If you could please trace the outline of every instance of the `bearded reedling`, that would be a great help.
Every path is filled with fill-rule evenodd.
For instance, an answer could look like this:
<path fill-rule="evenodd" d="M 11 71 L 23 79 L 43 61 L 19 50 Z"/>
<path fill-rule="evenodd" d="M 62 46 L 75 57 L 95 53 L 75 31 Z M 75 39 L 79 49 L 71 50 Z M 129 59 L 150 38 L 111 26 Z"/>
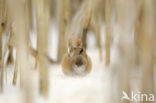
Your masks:
<path fill-rule="evenodd" d="M 83 46 L 81 40 L 77 38 L 73 39 L 70 39 L 68 42 L 68 50 L 64 55 L 63 59 L 62 60 L 62 71 L 63 71 L 65 75 L 78 76 L 84 76 L 89 73 L 91 72 L 92 65 L 90 57 L 87 55 L 86 51 Z"/>

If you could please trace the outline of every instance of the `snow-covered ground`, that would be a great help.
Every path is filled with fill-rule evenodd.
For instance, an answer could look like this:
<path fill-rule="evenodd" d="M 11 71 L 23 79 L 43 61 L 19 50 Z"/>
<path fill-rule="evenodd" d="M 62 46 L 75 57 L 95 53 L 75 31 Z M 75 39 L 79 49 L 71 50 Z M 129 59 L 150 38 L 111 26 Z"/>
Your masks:
<path fill-rule="evenodd" d="M 64 75 L 61 70 L 61 66 L 59 65 L 55 65 L 51 67 L 51 73 L 50 78 L 52 78 L 50 83 L 51 88 L 50 92 L 52 96 L 51 100 L 55 102 L 53 103 L 96 103 L 103 103 L 104 91 L 104 87 L 107 77 L 103 62 L 99 61 L 98 55 L 98 51 L 91 51 L 87 53 L 91 56 L 91 57 L 93 61 L 93 68 L 92 72 L 88 75 L 84 77 L 69 77 Z"/>
<path fill-rule="evenodd" d="M 50 66 L 49 71 L 49 96 L 47 100 L 46 99 L 46 103 L 96 103 L 103 103 L 104 99 L 106 99 L 107 93 L 109 92 L 109 88 L 108 79 L 109 79 L 108 72 L 108 68 L 104 68 L 104 61 L 101 61 L 99 60 L 98 51 L 99 53 L 98 49 L 93 50 L 92 48 L 92 50 L 88 50 L 88 55 L 90 55 L 92 62 L 93 67 L 92 68 L 92 72 L 86 76 L 84 77 L 71 77 L 65 76 L 62 72 L 60 63 L 59 65 L 54 65 Z M 11 68 L 7 68 L 11 70 L 7 70 L 8 80 L 10 80 L 11 81 L 7 81 L 7 88 L 6 86 L 3 94 L 0 94 L 0 103 L 22 103 L 21 94 L 22 94 L 18 88 L 19 86 L 15 87 L 11 85 L 12 72 Z M 31 92 L 35 92 L 36 96 L 35 97 L 35 101 L 37 101 L 37 103 L 41 103 L 44 101 L 39 94 L 37 94 L 38 91 L 35 91 L 37 87 L 39 86 L 36 84 L 35 90 L 33 91 Z M 35 71 L 32 72 L 35 73 Z"/>
<path fill-rule="evenodd" d="M 104 49 L 103 52 L 103 59 L 104 60 L 100 61 L 99 56 L 99 51 L 97 47 L 97 44 L 95 36 L 92 32 L 89 36 L 88 39 L 88 47 L 87 52 L 90 57 L 92 61 L 92 69 L 91 73 L 84 77 L 69 77 L 64 75 L 61 69 L 61 65 L 59 64 L 54 64 L 49 67 L 49 95 L 47 99 L 45 101 L 39 94 L 38 88 L 39 90 L 38 74 L 35 69 L 31 71 L 33 72 L 29 75 L 32 76 L 33 86 L 32 91 L 34 99 L 34 102 L 39 103 L 96 103 L 102 103 L 107 102 L 109 92 L 110 88 L 109 77 L 109 69 L 105 67 L 104 62 L 105 64 L 104 53 Z M 19 88 L 19 79 L 17 86 L 13 86 L 12 84 L 13 70 L 14 66 L 11 66 L 6 69 L 7 79 L 6 81 L 5 79 L 5 85 L 3 94 L 0 94 L 0 103 L 22 103 L 23 101 L 22 93 L 20 89 Z M 57 38 L 58 38 L 57 34 L 58 34 L 56 26 L 53 22 L 52 24 L 54 24 L 51 26 L 49 44 L 49 55 L 54 59 L 56 59 L 57 55 Z M 36 35 L 32 35 L 31 39 L 32 41 L 33 47 L 36 48 L 36 41 L 35 36 Z M 102 35 L 103 46 L 104 48 L 104 35 Z M 102 34 L 104 34 L 104 26 L 102 26 Z M 32 32 L 32 34 L 35 34 L 35 32 Z M 32 61 L 34 62 L 33 58 Z"/>
<path fill-rule="evenodd" d="M 99 51 L 97 47 L 96 36 L 92 33 L 90 32 L 88 36 L 88 46 L 87 53 L 90 57 L 92 61 L 92 69 L 91 73 L 86 76 L 82 77 L 73 77 L 65 76 L 62 71 L 61 66 L 61 64 L 54 64 L 50 65 L 49 69 L 49 95 L 46 99 L 41 96 L 39 92 L 39 78 L 37 70 L 34 70 L 34 64 L 31 66 L 32 70 L 29 75 L 29 80 L 31 84 L 31 89 L 33 101 L 32 103 L 115 103 L 111 100 L 116 101 L 116 99 L 120 99 L 118 91 L 118 83 L 119 67 L 119 59 L 120 57 L 117 52 L 118 50 L 118 38 L 116 37 L 111 41 L 112 45 L 111 46 L 111 64 L 109 68 L 105 66 L 105 49 L 104 51 L 105 40 L 104 35 L 105 37 L 105 28 L 103 24 L 101 30 L 102 35 L 101 40 L 102 38 L 103 55 L 103 59 L 101 62 L 99 56 Z M 19 78 L 16 86 L 12 86 L 12 80 L 14 68 L 14 66 L 10 66 L 6 68 L 5 76 L 8 78 L 4 81 L 4 90 L 3 94 L 0 94 L 0 103 L 24 103 L 24 97 L 22 92 L 19 86 Z M 49 33 L 51 34 L 49 38 L 49 55 L 54 59 L 58 58 L 57 57 L 57 52 L 58 38 L 57 25 L 54 23 L 52 23 L 51 28 Z M 133 75 L 131 75 L 132 81 L 135 87 L 132 88 L 138 89 L 137 88 L 139 77 L 139 72 L 136 68 L 132 68 Z M 35 37 L 36 32 L 34 31 L 33 30 L 31 39 L 33 47 L 36 48 L 36 35 Z M 118 32 L 116 28 L 114 28 L 114 34 L 118 33 Z M 30 58 L 31 62 L 34 63 L 34 58 Z"/>

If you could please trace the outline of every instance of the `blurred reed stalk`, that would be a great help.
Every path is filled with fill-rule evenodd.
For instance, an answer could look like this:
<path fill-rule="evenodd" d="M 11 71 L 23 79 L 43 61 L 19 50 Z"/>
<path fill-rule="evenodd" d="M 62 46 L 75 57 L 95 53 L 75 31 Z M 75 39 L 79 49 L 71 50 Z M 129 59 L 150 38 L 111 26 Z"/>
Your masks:
<path fill-rule="evenodd" d="M 58 59 L 57 57 L 58 61 L 59 63 L 61 61 L 66 49 L 66 35 L 65 35 L 67 27 L 69 21 L 69 17 L 70 13 L 69 10 L 70 4 L 69 6 L 70 2 L 69 0 L 60 0 L 58 1 L 59 5 L 59 9 L 58 7 L 59 11 L 58 10 L 59 14 L 59 37 L 58 42 L 59 40 L 58 51 Z"/>
<path fill-rule="evenodd" d="M 134 17 L 135 15 L 133 9 L 129 8 L 132 6 L 130 5 L 134 5 L 133 2 L 132 2 L 128 0 L 118 0 L 114 3 L 116 3 L 117 22 L 119 27 L 119 41 L 117 45 L 118 49 L 118 53 L 120 57 L 118 59 L 118 66 L 117 68 L 119 72 L 117 73 L 119 73 L 117 79 L 118 77 L 118 85 L 117 92 L 118 90 L 117 96 L 118 102 L 130 103 L 130 101 L 129 100 L 125 100 L 121 101 L 121 99 L 123 91 L 126 92 L 130 97 L 131 89 L 131 77 L 130 79 L 132 69 L 134 68 L 135 55 L 135 51 L 132 37 L 132 32 L 131 28 L 133 25 L 134 21 Z"/>
<path fill-rule="evenodd" d="M 106 29 L 105 44 L 105 50 L 106 48 L 105 55 L 106 59 L 105 62 L 106 66 L 109 66 L 110 64 L 110 46 L 111 32 L 111 23 L 110 25 L 111 19 L 111 0 L 105 0 L 105 19 Z"/>
<path fill-rule="evenodd" d="M 2 47 L 3 45 L 3 41 L 2 40 L 5 29 L 6 17 L 6 1 L 4 0 L 0 0 L 0 73 L 1 71 L 0 76 L 0 92 L 2 92 L 3 88 L 3 81 L 4 77 L 3 79 L 4 72 L 3 63 L 4 65 L 3 60 L 4 60 L 3 53 L 4 55 Z"/>
<path fill-rule="evenodd" d="M 139 51 L 139 62 L 141 69 L 141 92 L 144 93 L 149 94 L 147 93 L 154 94 L 154 58 L 155 38 L 155 20 L 154 15 L 155 11 L 154 6 L 154 0 L 143 0 L 139 3 L 141 3 L 140 10 L 138 17 L 139 25 L 138 23 L 137 33 L 139 40 L 138 38 L 139 45 L 138 43 Z M 143 103 L 145 103 L 144 101 Z"/>
<path fill-rule="evenodd" d="M 92 4 L 91 0 L 88 0 L 86 1 L 87 3 L 86 7 L 87 5 L 86 10 L 87 8 L 86 12 L 87 10 L 87 15 L 86 13 L 87 17 L 86 15 L 87 18 L 85 22 L 85 23 L 82 33 L 82 42 L 85 49 L 87 48 L 87 33 L 88 33 L 91 22 L 92 16 L 92 11 L 93 13 L 92 8 L 92 6 L 91 8 Z M 81 24 L 80 26 L 82 26 Z M 84 2 L 85 4 L 85 1 Z M 83 17 L 83 19 L 84 19 L 84 18 Z"/>
<path fill-rule="evenodd" d="M 50 16 L 49 5 L 49 1 L 47 0 L 42 0 L 38 1 L 35 1 L 36 12 L 37 22 L 37 46 L 38 54 L 39 64 L 40 80 L 40 90 L 41 94 L 45 97 L 48 97 L 48 84 L 49 86 L 48 79 L 48 65 L 45 55 L 48 54 L 48 36 L 49 30 Z"/>
<path fill-rule="evenodd" d="M 29 21 L 28 20 L 29 25 L 28 23 L 30 30 L 33 28 L 33 15 L 32 14 L 33 10 L 33 6 L 32 2 L 34 2 L 32 0 L 28 0 L 26 5 L 26 9 L 28 16 L 27 17 Z"/>
<path fill-rule="evenodd" d="M 99 52 L 99 57 L 102 62 L 103 55 L 102 48 L 101 35 L 101 24 L 99 22 L 98 25 L 96 29 L 98 30 L 96 30 L 97 36 L 97 38 L 98 42 L 97 40 L 98 44 Z"/>
<path fill-rule="evenodd" d="M 27 5 L 28 1 L 26 0 L 17 0 L 11 1 L 13 0 L 8 0 L 7 3 L 9 8 L 8 9 L 10 14 L 8 15 L 12 15 L 11 20 L 13 20 L 15 22 L 13 31 L 16 39 L 18 39 L 15 41 L 16 53 L 16 65 L 19 69 L 20 75 L 20 82 L 21 88 L 24 94 L 24 100 L 22 100 L 26 103 L 32 103 L 32 86 L 32 77 L 30 75 L 30 65 L 28 61 L 28 49 L 29 31 L 29 21 L 28 16 Z M 16 68 L 15 70 L 17 70 Z M 16 75 L 17 77 L 17 74 Z"/>
<path fill-rule="evenodd" d="M 82 4 L 84 0 L 74 0 L 76 1 L 70 0 L 70 6 L 69 4 L 70 8 L 70 19 L 73 18 L 79 9 L 81 4 Z M 70 21 L 69 20 L 69 22 L 70 22 Z"/>
<path fill-rule="evenodd" d="M 2 36 L 4 29 L 4 27 L 2 23 L 0 26 L 0 92 L 2 92 L 3 88 L 3 62 L 2 49 L 2 38 L 3 34 Z"/>
<path fill-rule="evenodd" d="M 13 50 L 15 46 L 14 40 L 15 41 L 13 30 L 13 21 L 11 20 L 11 16 L 8 9 L 9 8 L 7 4 L 7 0 L 5 0 L 6 6 L 5 8 L 7 9 L 5 10 L 6 12 L 5 16 L 6 14 L 5 19 L 5 36 L 9 37 L 9 38 L 4 45 L 4 58 L 7 54 L 8 51 L 9 53 L 7 57 L 6 64 L 5 66 L 6 66 L 10 65 L 14 63 L 13 52 Z"/>
<path fill-rule="evenodd" d="M 92 22 L 91 25 L 91 26 L 95 26 L 93 27 L 95 30 L 95 31 L 97 38 L 97 42 L 99 50 L 99 58 L 102 62 L 103 54 L 102 45 L 101 30 L 102 18 L 103 20 L 102 15 L 103 12 L 102 11 L 103 7 L 102 9 L 104 2 L 103 4 L 103 0 L 98 0 L 98 4 L 97 2 L 95 9 L 93 9 L 93 17 L 91 18 L 94 18 L 94 23 L 95 21 L 94 25 Z"/>
<path fill-rule="evenodd" d="M 20 70 L 19 65 L 18 60 L 19 62 L 18 57 L 19 59 L 18 55 L 19 57 L 18 52 L 16 52 L 16 59 L 14 63 L 15 63 L 14 68 L 13 79 L 12 84 L 15 85 L 17 84 L 17 79 L 19 78 L 17 78 L 20 73 L 18 72 L 20 71 L 19 68 Z M 11 46 L 12 48 L 15 47 L 17 49 L 15 38 L 16 38 L 15 31 L 15 27 L 11 27 L 10 33 L 10 37 L 8 42 L 8 46 Z M 9 7 L 9 9 L 10 9 L 10 8 Z M 12 22 L 12 21 L 11 20 L 11 22 Z"/>

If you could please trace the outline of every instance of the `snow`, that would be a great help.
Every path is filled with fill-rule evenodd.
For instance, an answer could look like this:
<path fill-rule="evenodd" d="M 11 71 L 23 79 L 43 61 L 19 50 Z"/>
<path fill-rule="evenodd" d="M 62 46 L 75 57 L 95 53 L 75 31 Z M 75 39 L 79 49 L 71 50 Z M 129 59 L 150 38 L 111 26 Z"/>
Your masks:
<path fill-rule="evenodd" d="M 84 77 L 69 77 L 64 75 L 61 70 L 61 66 L 59 65 L 57 65 L 50 67 L 54 70 L 51 70 L 51 74 L 50 78 L 52 78 L 50 84 L 51 82 L 51 92 L 49 92 L 53 95 L 52 98 L 51 98 L 54 103 L 58 103 L 56 102 L 59 101 L 59 103 L 87 103 L 85 102 L 92 103 L 103 103 L 103 97 L 104 81 L 103 74 L 105 73 L 104 70 L 105 69 L 103 65 L 104 65 L 104 63 L 99 61 L 99 59 L 95 52 L 99 52 L 97 51 L 89 52 L 87 53 L 92 56 L 91 57 L 92 60 L 96 60 L 93 63 L 93 69 L 91 73 Z M 95 54 L 93 55 L 90 54 Z M 95 56 L 97 57 L 94 57 Z"/>
<path fill-rule="evenodd" d="M 104 58 L 104 56 L 102 61 L 100 61 L 99 54 L 99 50 L 98 50 L 95 36 L 92 32 L 88 37 L 88 47 L 87 52 L 90 57 L 92 61 L 92 69 L 91 73 L 83 77 L 73 77 L 65 76 L 62 71 L 61 69 L 61 65 L 59 64 L 54 64 L 49 67 L 49 94 L 48 99 L 44 99 L 40 94 L 39 96 L 39 89 L 38 74 L 36 70 L 32 70 L 31 74 L 33 83 L 32 84 L 32 92 L 34 99 L 33 101 L 37 103 L 96 103 L 103 103 L 108 101 L 109 94 L 110 88 L 110 83 L 109 68 L 106 68 L 104 64 L 105 63 Z M 14 66 L 8 66 L 6 70 L 7 77 L 7 81 L 6 81 L 3 94 L 0 94 L 0 103 L 22 103 L 23 99 L 23 94 L 19 86 L 19 81 L 18 79 L 18 84 L 15 86 L 12 85 L 12 81 Z M 57 27 L 56 23 L 51 23 L 51 28 L 49 33 L 51 34 L 49 40 L 49 55 L 54 59 L 56 59 L 57 55 L 58 36 Z M 36 40 L 35 31 L 32 31 L 31 40 L 31 42 L 34 48 L 36 48 Z M 102 26 L 102 33 L 104 34 L 104 26 Z M 104 41 L 104 36 L 103 34 L 102 37 L 102 41 Z M 32 57 L 31 61 L 34 63 L 34 59 Z M 103 46 L 104 48 L 104 42 L 102 42 Z M 33 68 L 34 64 L 32 67 Z"/>
<path fill-rule="evenodd" d="M 32 103 L 114 103 L 111 101 L 116 101 L 121 98 L 119 97 L 118 84 L 118 80 L 120 68 L 120 64 L 119 59 L 120 61 L 120 56 L 118 52 L 117 52 L 119 48 L 118 46 L 119 38 L 116 34 L 111 42 L 111 62 L 110 67 L 106 67 L 105 64 L 105 49 L 104 51 L 105 40 L 104 35 L 105 37 L 105 27 L 103 24 L 101 30 L 102 35 L 101 37 L 102 41 L 103 53 L 103 57 L 102 61 L 100 61 L 99 54 L 99 50 L 97 47 L 97 40 L 96 35 L 95 35 L 91 32 L 90 31 L 87 39 L 87 43 L 88 45 L 87 53 L 90 57 L 92 61 L 92 71 L 88 75 L 81 77 L 76 77 L 68 76 L 64 75 L 61 68 L 61 64 L 54 64 L 50 65 L 48 69 L 49 71 L 48 80 L 49 78 L 49 93 L 48 98 L 43 98 L 41 94 L 40 96 L 39 89 L 39 77 L 38 70 L 33 69 L 34 67 L 35 59 L 32 57 L 30 57 L 30 62 L 32 63 L 31 67 L 32 69 L 27 80 L 32 82 L 28 83 L 31 84 Z M 12 80 L 13 76 L 14 66 L 12 65 L 13 66 L 8 66 L 5 70 L 5 77 L 7 77 L 8 78 L 4 80 L 4 89 L 3 93 L 0 94 L 0 103 L 23 103 L 24 101 L 24 97 L 23 92 L 20 88 L 19 81 L 19 75 L 18 77 L 18 81 L 16 86 L 12 86 Z M 53 22 L 51 24 L 49 40 L 49 56 L 56 60 L 57 56 L 58 34 L 57 23 Z M 137 67 L 132 69 L 131 78 L 132 90 L 137 91 L 138 89 L 138 83 L 140 72 L 136 69 Z M 31 42 L 34 48 L 36 48 L 36 32 L 32 30 L 31 41 Z M 116 25 L 114 25 L 114 29 L 113 34 L 114 34 L 118 33 L 118 29 Z"/>
<path fill-rule="evenodd" d="M 98 55 L 98 50 L 95 50 L 91 49 L 93 50 L 88 50 L 88 55 L 90 55 L 91 59 L 95 61 L 92 61 L 93 68 L 91 73 L 84 77 L 75 77 L 65 76 L 62 71 L 61 69 L 61 65 L 60 64 L 56 65 L 56 64 L 50 66 L 49 71 L 49 95 L 48 100 L 44 100 L 39 94 L 35 93 L 36 97 L 35 101 L 38 103 L 43 103 L 46 101 L 49 103 L 96 103 L 103 103 L 104 95 L 106 95 L 108 91 L 109 85 L 107 84 L 108 80 L 107 81 L 108 77 L 107 70 L 105 70 L 109 68 L 104 68 L 104 61 L 100 61 Z M 10 76 L 10 81 L 7 81 L 7 89 L 5 86 L 5 90 L 4 93 L 0 95 L 0 103 L 21 103 L 22 100 L 20 99 L 22 94 L 19 88 L 19 86 L 12 86 L 11 84 L 11 69 L 13 68 L 9 68 L 10 70 L 8 70 L 7 75 Z M 32 86 L 35 88 L 39 87 L 38 86 L 37 84 L 36 86 Z M 35 78 L 38 78 L 37 73 Z M 34 70 L 32 74 L 34 74 L 35 71 Z M 32 91 L 33 93 L 36 89 L 33 91 Z"/>

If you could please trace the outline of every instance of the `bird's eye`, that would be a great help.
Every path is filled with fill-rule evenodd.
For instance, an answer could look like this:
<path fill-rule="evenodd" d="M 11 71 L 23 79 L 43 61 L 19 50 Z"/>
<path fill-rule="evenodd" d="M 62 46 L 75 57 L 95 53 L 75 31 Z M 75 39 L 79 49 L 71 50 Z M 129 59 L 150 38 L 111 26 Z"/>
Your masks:
<path fill-rule="evenodd" d="M 79 54 L 82 54 L 83 50 L 83 48 L 81 49 Z"/>

